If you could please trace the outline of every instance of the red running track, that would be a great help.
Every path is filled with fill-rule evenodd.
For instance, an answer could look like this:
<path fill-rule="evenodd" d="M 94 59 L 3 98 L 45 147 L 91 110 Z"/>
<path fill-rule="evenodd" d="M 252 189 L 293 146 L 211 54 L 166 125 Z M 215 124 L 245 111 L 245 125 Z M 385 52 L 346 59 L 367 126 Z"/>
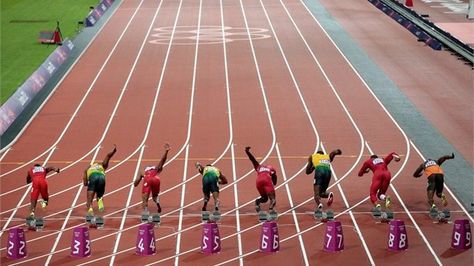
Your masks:
<path fill-rule="evenodd" d="M 418 261 L 443 265 L 469 265 L 473 263 L 472 252 L 455 252 L 449 249 L 452 225 L 433 224 L 426 214 L 425 181 L 412 179 L 411 174 L 422 160 L 422 156 L 319 26 L 302 3 L 295 0 L 284 2 L 270 1 L 163 1 L 124 1 L 17 142 L 1 155 L 2 262 L 9 265 L 26 264 L 79 265 L 90 264 L 238 264 L 255 265 L 264 263 L 283 264 L 307 265 L 327 262 L 346 264 L 400 264 L 413 265 Z M 390 165 L 394 178 L 390 189 L 397 218 L 404 220 L 407 227 L 410 248 L 401 254 L 387 251 L 388 225 L 376 224 L 368 211 L 371 207 L 367 197 L 370 177 L 355 177 L 361 162 L 372 152 L 383 154 L 393 150 L 402 154 L 402 162 Z M 304 174 L 307 156 L 316 150 L 341 148 L 344 154 L 333 162 L 334 174 L 331 189 L 335 194 L 334 208 L 344 228 L 345 250 L 332 255 L 322 251 L 325 226 L 313 219 L 312 177 Z M 116 143 L 118 150 L 107 173 L 105 229 L 91 230 L 92 256 L 75 260 L 69 256 L 73 228 L 83 224 L 85 193 L 81 180 L 84 168 L 92 161 L 102 157 Z M 134 255 L 140 209 L 140 189 L 133 189 L 132 182 L 138 170 L 158 160 L 165 140 L 171 143 L 172 150 L 162 175 L 162 225 L 155 230 L 157 255 L 145 257 Z M 34 161 L 61 167 L 62 172 L 48 177 L 51 197 L 50 204 L 43 214 L 47 225 L 42 232 L 26 231 L 28 258 L 13 261 L 6 258 L 7 229 L 22 225 L 28 211 L 29 189 L 24 183 L 25 172 Z M 254 171 L 243 150 L 249 144 L 258 159 L 274 165 L 278 171 L 277 208 L 279 214 L 280 252 L 269 255 L 258 253 L 260 227 L 253 206 L 256 195 Z M 216 164 L 232 182 L 221 189 L 223 219 L 220 224 L 222 253 L 210 256 L 199 253 L 201 237 L 200 209 L 202 202 L 201 181 L 194 168 L 195 161 Z M 449 193 L 454 218 L 469 218 Z"/>

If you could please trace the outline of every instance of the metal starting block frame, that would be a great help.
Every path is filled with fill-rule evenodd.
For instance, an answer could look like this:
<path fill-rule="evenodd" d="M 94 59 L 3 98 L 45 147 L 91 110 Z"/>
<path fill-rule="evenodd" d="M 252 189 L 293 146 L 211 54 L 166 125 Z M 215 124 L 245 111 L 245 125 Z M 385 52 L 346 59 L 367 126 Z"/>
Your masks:
<path fill-rule="evenodd" d="M 150 215 L 149 213 L 142 213 L 141 220 L 141 222 L 146 223 L 152 223 L 156 226 L 159 226 L 161 222 L 161 218 L 159 213 Z"/>
<path fill-rule="evenodd" d="M 94 228 L 101 229 L 104 227 L 104 221 L 103 217 L 98 216 L 94 216 L 88 215 L 86 217 L 86 223 L 88 223 L 90 228 Z"/>
<path fill-rule="evenodd" d="M 212 213 L 211 213 L 208 211 L 203 211 L 202 213 L 202 217 L 201 221 L 204 222 L 217 222 L 221 220 L 221 213 L 219 211 L 215 211 Z"/>
<path fill-rule="evenodd" d="M 451 215 L 449 210 L 447 209 L 445 209 L 441 211 L 438 211 L 436 208 L 436 211 L 430 211 L 430 213 L 429 214 L 434 223 L 449 223 L 451 220 Z"/>
<path fill-rule="evenodd" d="M 321 221 L 326 222 L 334 219 L 334 212 L 331 210 L 325 211 L 327 212 L 320 210 L 316 210 L 314 213 L 314 218 Z"/>
<path fill-rule="evenodd" d="M 31 216 L 26 218 L 26 226 L 27 226 L 29 230 L 42 231 L 42 230 L 44 227 L 44 219 L 41 217 L 31 217 Z"/>
<path fill-rule="evenodd" d="M 272 221 L 276 221 L 278 218 L 278 213 L 276 211 L 272 210 L 268 212 L 268 213 L 264 211 L 260 211 L 258 214 L 259 222 Z"/>

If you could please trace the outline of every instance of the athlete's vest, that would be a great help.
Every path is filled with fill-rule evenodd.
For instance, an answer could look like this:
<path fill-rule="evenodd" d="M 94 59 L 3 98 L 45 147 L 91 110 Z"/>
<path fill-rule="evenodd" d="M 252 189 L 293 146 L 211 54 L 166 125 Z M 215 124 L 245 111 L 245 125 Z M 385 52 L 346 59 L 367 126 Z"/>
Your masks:
<path fill-rule="evenodd" d="M 424 172 L 427 177 L 428 177 L 433 174 L 442 174 L 444 173 L 442 169 L 437 163 L 435 160 L 429 159 L 428 160 L 424 162 L 423 167 Z"/>
<path fill-rule="evenodd" d="M 209 175 L 212 176 L 218 177 L 220 176 L 220 172 L 219 169 L 213 166 L 206 166 L 203 170 L 203 176 Z"/>
<path fill-rule="evenodd" d="M 46 171 L 43 167 L 39 166 L 35 166 L 29 170 L 29 175 L 30 175 L 32 179 L 37 178 L 45 179 L 46 177 Z"/>
<path fill-rule="evenodd" d="M 105 170 L 102 165 L 103 164 L 98 163 L 94 163 L 88 168 L 87 173 L 87 178 L 88 178 L 93 174 L 100 174 L 105 175 Z"/>
<path fill-rule="evenodd" d="M 314 167 L 324 167 L 329 168 L 330 166 L 330 158 L 328 154 L 322 154 L 316 153 L 312 155 L 312 162 Z"/>
<path fill-rule="evenodd" d="M 149 166 L 151 167 L 146 167 L 144 171 L 144 176 L 145 178 L 154 177 L 158 174 L 158 169 L 154 166 Z"/>

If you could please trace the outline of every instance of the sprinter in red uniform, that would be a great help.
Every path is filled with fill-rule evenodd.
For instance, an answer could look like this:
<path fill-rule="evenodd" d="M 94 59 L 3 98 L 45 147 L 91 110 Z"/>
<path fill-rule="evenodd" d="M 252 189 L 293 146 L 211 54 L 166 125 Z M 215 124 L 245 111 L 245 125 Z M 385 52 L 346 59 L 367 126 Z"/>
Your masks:
<path fill-rule="evenodd" d="M 161 214 L 161 207 L 158 196 L 160 191 L 160 179 L 158 175 L 162 172 L 164 163 L 166 162 L 168 152 L 171 149 L 169 144 L 165 143 L 164 147 L 165 151 L 159 163 L 155 166 L 149 166 L 145 167 L 144 172 L 139 174 L 141 175 L 134 182 L 134 186 L 137 187 L 142 179 L 144 179 L 142 190 L 142 205 L 143 211 L 148 211 L 148 201 L 151 192 L 153 201 L 157 204 L 157 212 Z"/>
<path fill-rule="evenodd" d="M 363 174 L 368 173 L 370 169 L 373 173 L 372 183 L 370 189 L 370 200 L 374 205 L 376 209 L 380 209 L 380 204 L 377 203 L 378 199 L 385 202 L 385 207 L 388 208 L 390 207 L 391 201 L 390 197 L 386 195 L 386 192 L 390 183 L 391 178 L 391 174 L 387 167 L 390 162 L 394 159 L 398 162 L 400 159 L 398 155 L 394 151 L 384 158 L 380 158 L 376 155 L 372 155 L 367 161 L 365 161 L 357 176 L 363 176 Z"/>
<path fill-rule="evenodd" d="M 34 214 L 39 196 L 41 193 L 42 200 L 40 203 L 44 210 L 48 204 L 49 197 L 48 190 L 48 184 L 46 178 L 46 176 L 49 172 L 54 171 L 57 173 L 61 172 L 59 168 L 51 167 L 43 167 L 39 164 L 36 164 L 28 171 L 26 180 L 27 184 L 32 183 L 31 199 L 30 212 L 30 216 L 34 218 Z"/>
<path fill-rule="evenodd" d="M 246 147 L 245 150 L 246 153 L 253 165 L 256 172 L 257 172 L 256 187 L 260 195 L 260 198 L 256 199 L 255 203 L 257 212 L 260 212 L 261 209 L 259 204 L 267 202 L 269 198 L 270 200 L 269 210 L 272 211 L 276 203 L 276 198 L 274 186 L 277 182 L 277 177 L 275 169 L 270 165 L 262 165 L 258 162 L 250 151 L 251 147 Z"/>
<path fill-rule="evenodd" d="M 444 172 L 441 166 L 445 161 L 451 159 L 455 158 L 454 152 L 450 155 L 445 155 L 436 160 L 428 159 L 419 166 L 414 173 L 413 176 L 417 178 L 422 176 L 424 172 L 427 177 L 428 181 L 427 192 L 427 199 L 429 205 L 432 211 L 437 208 L 434 202 L 434 197 L 435 191 L 438 198 L 441 198 L 442 206 L 446 207 L 448 203 L 446 197 L 443 193 L 444 179 Z"/>

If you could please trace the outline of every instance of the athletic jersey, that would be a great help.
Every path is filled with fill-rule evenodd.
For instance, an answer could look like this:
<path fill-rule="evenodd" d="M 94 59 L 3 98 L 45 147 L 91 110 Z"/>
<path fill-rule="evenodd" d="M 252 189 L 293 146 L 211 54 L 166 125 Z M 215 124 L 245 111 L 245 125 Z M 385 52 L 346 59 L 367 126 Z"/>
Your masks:
<path fill-rule="evenodd" d="M 203 170 L 203 177 L 219 177 L 220 175 L 220 171 L 217 167 L 211 166 L 205 166 Z"/>
<path fill-rule="evenodd" d="M 312 155 L 312 161 L 313 165 L 315 168 L 320 167 L 330 168 L 330 156 L 327 154 L 322 154 L 316 153 Z"/>
<path fill-rule="evenodd" d="M 31 180 L 38 179 L 46 179 L 46 170 L 44 167 L 40 166 L 33 166 L 28 172 L 29 176 L 33 179 Z"/>
<path fill-rule="evenodd" d="M 391 162 L 393 158 L 394 152 L 393 152 L 384 158 L 371 158 L 364 162 L 364 163 L 358 174 L 358 176 L 362 176 L 366 170 L 366 169 L 370 169 L 374 173 L 378 171 L 388 171 L 387 165 Z"/>
<path fill-rule="evenodd" d="M 87 176 L 88 180 L 89 178 L 92 174 L 98 174 L 105 175 L 105 170 L 102 164 L 98 163 L 94 163 L 88 168 L 87 172 Z"/>
<path fill-rule="evenodd" d="M 267 178 L 271 180 L 271 176 L 276 173 L 275 169 L 272 166 L 268 165 L 260 165 L 255 169 L 258 175 L 257 177 L 260 178 Z"/>
<path fill-rule="evenodd" d="M 429 159 L 423 163 L 423 169 L 426 176 L 428 177 L 433 174 L 444 174 L 443 170 L 442 169 L 437 163 L 435 160 Z"/>
<path fill-rule="evenodd" d="M 158 169 L 154 166 L 148 166 L 150 167 L 146 167 L 144 171 L 144 176 L 145 180 L 149 178 L 153 178 L 153 177 L 157 176 L 158 173 Z"/>

